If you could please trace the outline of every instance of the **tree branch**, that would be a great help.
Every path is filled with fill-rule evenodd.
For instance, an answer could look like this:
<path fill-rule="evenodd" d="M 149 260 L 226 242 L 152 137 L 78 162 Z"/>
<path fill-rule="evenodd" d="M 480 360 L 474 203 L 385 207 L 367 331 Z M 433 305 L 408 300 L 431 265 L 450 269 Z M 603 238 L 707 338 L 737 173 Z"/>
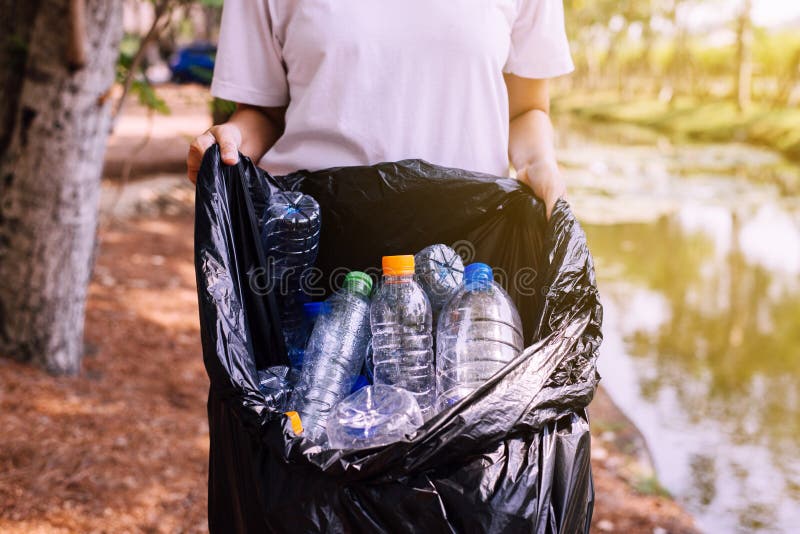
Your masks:
<path fill-rule="evenodd" d="M 68 67 L 72 70 L 78 70 L 83 68 L 86 64 L 87 60 L 85 38 L 86 40 L 85 0 L 70 0 L 69 5 L 69 31 L 67 49 L 66 47 L 65 56 Z"/>
<path fill-rule="evenodd" d="M 122 92 L 114 107 L 112 114 L 112 120 L 115 123 L 133 83 L 145 54 L 148 45 L 158 38 L 166 25 L 161 25 L 165 19 L 168 21 L 172 11 L 172 4 L 171 0 L 160 0 L 155 6 L 155 11 L 153 21 L 146 35 L 141 41 L 138 49 L 132 60 L 130 67 L 124 79 Z"/>

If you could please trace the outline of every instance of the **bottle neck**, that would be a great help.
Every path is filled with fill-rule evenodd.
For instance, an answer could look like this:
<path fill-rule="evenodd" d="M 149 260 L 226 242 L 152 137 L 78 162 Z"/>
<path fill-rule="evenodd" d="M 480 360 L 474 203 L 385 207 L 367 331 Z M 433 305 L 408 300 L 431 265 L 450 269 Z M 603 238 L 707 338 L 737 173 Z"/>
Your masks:
<path fill-rule="evenodd" d="M 343 288 L 345 292 L 349 293 L 361 298 L 369 299 L 370 294 L 372 289 L 371 285 L 359 280 L 346 280 Z"/>
<path fill-rule="evenodd" d="M 413 281 L 414 277 L 413 272 L 408 274 L 396 275 L 384 275 L 383 280 L 385 284 L 395 284 L 408 283 Z"/>
<path fill-rule="evenodd" d="M 473 291 L 486 291 L 492 288 L 492 280 L 485 278 L 481 278 L 474 280 L 466 281 L 464 285 L 466 289 Z"/>

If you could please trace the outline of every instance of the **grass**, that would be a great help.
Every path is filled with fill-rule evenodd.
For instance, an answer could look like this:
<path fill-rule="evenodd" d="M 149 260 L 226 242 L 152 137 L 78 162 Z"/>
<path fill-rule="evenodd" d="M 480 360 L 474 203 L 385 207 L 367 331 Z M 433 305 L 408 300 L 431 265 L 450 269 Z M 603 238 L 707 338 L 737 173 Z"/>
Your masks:
<path fill-rule="evenodd" d="M 623 122 L 653 128 L 676 137 L 690 140 L 720 142 L 737 141 L 768 147 L 783 154 L 792 161 L 800 162 L 800 108 L 774 108 L 760 104 L 755 104 L 745 112 L 740 113 L 734 102 L 725 100 L 705 101 L 687 97 L 677 98 L 670 104 L 654 98 L 634 99 L 623 103 L 617 94 L 602 93 L 584 94 L 579 93 L 554 99 L 553 107 L 556 112 L 567 112 L 596 121 Z"/>

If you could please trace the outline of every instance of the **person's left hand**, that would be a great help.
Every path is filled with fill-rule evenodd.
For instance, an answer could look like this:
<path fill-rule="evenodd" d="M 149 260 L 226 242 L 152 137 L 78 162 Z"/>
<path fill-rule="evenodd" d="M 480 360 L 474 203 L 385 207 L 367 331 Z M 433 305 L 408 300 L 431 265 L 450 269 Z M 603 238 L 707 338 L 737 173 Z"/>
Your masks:
<path fill-rule="evenodd" d="M 566 196 L 566 186 L 556 161 L 552 160 L 533 162 L 517 172 L 517 178 L 530 186 L 536 196 L 545 203 L 547 220 L 549 220 L 554 205 L 557 200 Z"/>

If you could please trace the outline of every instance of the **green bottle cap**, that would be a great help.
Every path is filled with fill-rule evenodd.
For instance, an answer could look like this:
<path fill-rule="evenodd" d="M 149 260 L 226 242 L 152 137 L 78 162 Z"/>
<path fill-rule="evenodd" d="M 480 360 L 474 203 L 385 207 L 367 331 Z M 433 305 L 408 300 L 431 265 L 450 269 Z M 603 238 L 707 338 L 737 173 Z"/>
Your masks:
<path fill-rule="evenodd" d="M 364 296 L 365 298 L 369 298 L 372 290 L 373 283 L 371 277 L 365 273 L 360 271 L 350 271 L 345 277 L 343 287 L 347 291 Z"/>
<path fill-rule="evenodd" d="M 359 271 L 350 271 L 344 278 L 344 290 L 368 298 L 371 292 L 372 294 L 372 278 L 366 273 Z"/>

